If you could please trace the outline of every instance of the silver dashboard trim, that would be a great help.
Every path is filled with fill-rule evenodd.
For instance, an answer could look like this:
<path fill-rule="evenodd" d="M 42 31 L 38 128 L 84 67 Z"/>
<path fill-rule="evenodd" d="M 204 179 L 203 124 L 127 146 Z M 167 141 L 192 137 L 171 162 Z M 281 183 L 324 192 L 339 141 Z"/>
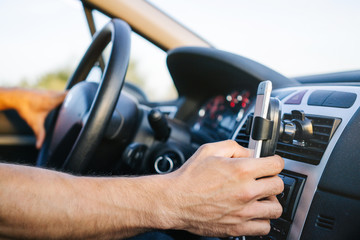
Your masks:
<path fill-rule="evenodd" d="M 291 110 L 302 110 L 307 114 L 341 118 L 342 120 L 335 133 L 330 141 L 326 150 L 321 160 L 319 165 L 313 165 L 284 158 L 285 164 L 284 169 L 294 172 L 302 174 L 307 176 L 303 191 L 297 208 L 296 213 L 289 232 L 287 239 L 292 240 L 300 239 L 303 228 L 315 193 L 318 187 L 318 184 L 332 151 L 348 123 L 360 106 L 360 88 L 352 86 L 301 86 L 303 87 L 286 88 L 276 91 L 281 91 L 296 90 L 282 100 L 283 103 L 293 96 L 301 91 L 307 90 L 300 105 L 288 104 L 282 104 L 282 114 L 291 112 Z M 357 94 L 357 97 L 352 107 L 348 108 L 338 108 L 318 106 L 311 106 L 307 105 L 308 98 L 313 91 L 321 89 L 322 90 L 329 90 L 349 92 Z M 238 126 L 231 139 L 235 140 L 236 137 L 247 117 L 253 111 L 254 105 Z"/>

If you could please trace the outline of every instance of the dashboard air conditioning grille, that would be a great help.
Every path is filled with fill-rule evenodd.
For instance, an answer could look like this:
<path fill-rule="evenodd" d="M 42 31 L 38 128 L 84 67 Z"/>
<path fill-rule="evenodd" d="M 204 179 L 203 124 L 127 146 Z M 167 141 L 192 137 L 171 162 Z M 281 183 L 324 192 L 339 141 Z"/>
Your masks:
<path fill-rule="evenodd" d="M 246 133 L 247 123 L 248 125 L 248 120 L 246 120 L 246 121 L 242 126 L 238 134 L 235 139 L 236 142 L 242 146 L 246 148 L 247 148 L 249 144 L 249 140 L 250 138 L 249 134 Z"/>
<path fill-rule="evenodd" d="M 312 121 L 313 129 L 313 134 L 312 138 L 305 141 L 299 142 L 295 140 L 293 143 L 286 143 L 279 141 L 277 145 L 276 154 L 277 154 L 285 158 L 308 163 L 316 165 L 319 164 L 322 157 L 326 149 L 328 144 L 341 121 L 341 119 L 337 118 L 326 117 L 313 115 L 306 115 L 306 117 Z M 246 126 L 247 122 L 245 122 L 241 128 L 238 134 L 235 139 L 241 146 L 248 147 L 249 139 L 249 134 L 246 133 Z M 284 114 L 283 119 L 291 120 L 291 114 Z"/>
<path fill-rule="evenodd" d="M 324 229 L 329 230 L 333 230 L 335 223 L 335 218 L 329 217 L 322 215 L 319 214 L 316 219 L 315 226 Z"/>
<path fill-rule="evenodd" d="M 291 144 L 285 143 L 278 141 L 276 153 L 282 157 L 290 159 L 304 162 L 316 165 L 319 164 L 322 157 L 326 149 L 328 144 L 341 121 L 341 119 L 321 116 L 311 115 L 306 115 L 306 117 L 312 121 L 313 129 L 313 135 L 311 139 L 306 140 L 302 142 L 295 141 Z M 291 120 L 291 114 L 284 114 L 283 119 Z"/>

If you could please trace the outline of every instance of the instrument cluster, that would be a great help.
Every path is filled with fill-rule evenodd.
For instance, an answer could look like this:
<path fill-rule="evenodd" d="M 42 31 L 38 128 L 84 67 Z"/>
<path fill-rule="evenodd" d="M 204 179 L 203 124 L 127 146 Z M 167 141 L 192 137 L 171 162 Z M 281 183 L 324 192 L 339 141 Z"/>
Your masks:
<path fill-rule="evenodd" d="M 197 113 L 197 119 L 193 127 L 193 131 L 201 131 L 206 134 L 215 141 L 227 139 L 233 131 L 236 125 L 243 117 L 245 112 L 250 104 L 250 91 L 246 90 L 241 91 L 235 90 L 225 94 L 221 94 L 213 97 L 204 103 Z"/>

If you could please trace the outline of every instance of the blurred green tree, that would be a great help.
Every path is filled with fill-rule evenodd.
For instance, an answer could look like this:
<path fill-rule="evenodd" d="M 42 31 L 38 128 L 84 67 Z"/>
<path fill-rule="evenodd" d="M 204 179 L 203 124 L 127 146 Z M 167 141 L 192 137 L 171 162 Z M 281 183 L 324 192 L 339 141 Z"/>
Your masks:
<path fill-rule="evenodd" d="M 21 81 L 20 84 L 21 87 L 32 88 L 40 89 L 59 90 L 63 90 L 65 87 L 66 83 L 69 78 L 71 74 L 71 70 L 68 68 L 64 68 L 51 72 L 47 73 L 39 78 L 35 83 L 33 83 L 29 82 L 26 78 Z"/>
<path fill-rule="evenodd" d="M 67 82 L 71 75 L 73 71 L 70 67 L 65 67 L 49 72 L 45 74 L 40 77 L 34 82 L 29 81 L 29 79 L 25 78 L 21 80 L 20 85 L 22 87 L 40 89 L 44 89 L 55 90 L 59 91 L 64 90 Z M 153 87 L 150 83 L 145 81 L 145 77 L 141 75 L 141 73 L 138 68 L 138 63 L 133 58 L 129 63 L 126 77 L 126 81 L 134 84 L 144 91 L 149 98 L 153 100 L 169 100 L 173 99 L 177 97 L 177 92 L 173 85 L 167 86 L 160 86 L 167 88 L 165 95 L 159 97 L 153 89 Z M 94 79 L 95 81 L 98 79 Z"/>
<path fill-rule="evenodd" d="M 129 63 L 129 64 L 126 76 L 126 81 L 127 81 L 134 84 L 142 89 L 146 88 L 145 87 L 145 84 L 144 77 L 139 73 L 138 66 L 137 62 L 133 60 L 132 59 Z"/>
<path fill-rule="evenodd" d="M 62 90 L 65 89 L 65 84 L 66 86 L 67 81 L 71 75 L 71 71 L 68 69 L 60 69 L 60 70 L 50 73 L 48 73 L 41 77 L 34 87 L 44 89 L 58 90 Z"/>
<path fill-rule="evenodd" d="M 63 68 L 49 72 L 41 76 L 35 83 L 31 83 L 27 78 L 22 79 L 20 83 L 21 87 L 41 89 L 59 90 L 63 90 L 66 84 L 72 73 L 72 70 L 67 67 Z M 137 69 L 137 63 L 134 61 L 130 61 L 127 72 L 126 79 L 130 82 L 140 87 L 140 88 L 144 87 L 144 82 L 143 78 L 139 73 Z"/>

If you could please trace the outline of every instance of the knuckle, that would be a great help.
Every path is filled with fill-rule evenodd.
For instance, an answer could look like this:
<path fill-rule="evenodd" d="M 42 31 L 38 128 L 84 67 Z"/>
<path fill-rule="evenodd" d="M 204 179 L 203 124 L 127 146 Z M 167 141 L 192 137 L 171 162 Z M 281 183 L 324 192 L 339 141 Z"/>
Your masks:
<path fill-rule="evenodd" d="M 280 204 L 277 200 L 274 200 L 272 204 L 268 206 L 267 207 L 265 212 L 267 213 L 263 216 L 267 219 L 275 219 L 279 218 L 282 214 L 282 210 L 283 210 L 281 205 Z"/>
<path fill-rule="evenodd" d="M 271 230 L 270 221 L 271 220 L 258 220 L 257 223 L 256 227 L 254 227 L 248 230 L 247 231 L 248 234 L 246 235 L 257 236 L 263 236 L 269 234 L 270 230 Z"/>
<path fill-rule="evenodd" d="M 281 205 L 277 199 L 275 197 L 275 201 L 274 199 L 272 206 L 268 208 L 268 215 L 269 219 L 276 219 L 280 217 L 282 215 L 283 209 Z"/>
<path fill-rule="evenodd" d="M 210 143 L 206 143 L 208 144 L 204 144 L 200 146 L 199 151 L 201 152 L 208 153 L 210 152 L 212 148 L 212 144 Z"/>
<path fill-rule="evenodd" d="M 266 221 L 268 222 L 264 223 L 260 232 L 260 235 L 265 235 L 269 234 L 270 230 L 271 230 L 270 221 Z"/>
<path fill-rule="evenodd" d="M 243 235 L 243 226 L 242 228 L 241 224 L 239 224 L 229 229 L 229 235 L 232 236 L 238 236 Z"/>
<path fill-rule="evenodd" d="M 238 167 L 238 171 L 241 177 L 242 176 L 246 176 L 244 177 L 251 175 L 252 171 L 250 167 L 247 165 L 243 163 L 246 163 L 242 161 L 240 162 L 239 160 Z"/>
<path fill-rule="evenodd" d="M 274 207 L 274 214 L 273 218 L 276 219 L 280 217 L 282 215 L 283 209 L 280 203 L 278 202 L 277 201 L 277 205 L 278 206 Z"/>
<path fill-rule="evenodd" d="M 252 188 L 248 188 L 250 187 L 246 188 L 245 188 L 242 193 L 241 196 L 242 194 L 242 200 L 246 202 L 249 202 L 255 198 L 257 194 L 256 195 L 256 191 Z"/>
<path fill-rule="evenodd" d="M 274 183 L 275 189 L 276 190 L 275 194 L 281 194 L 279 193 L 283 192 L 284 188 L 284 183 L 282 179 L 278 176 L 277 175 L 274 179 Z"/>
<path fill-rule="evenodd" d="M 207 146 L 207 144 L 205 144 L 201 145 L 198 149 L 198 151 L 201 151 L 199 152 L 205 151 L 205 150 Z"/>
<path fill-rule="evenodd" d="M 273 156 L 275 157 L 276 161 L 276 165 L 277 169 L 281 170 L 280 171 L 284 168 L 284 163 L 285 165 L 283 158 L 282 158 L 278 155 Z"/>
<path fill-rule="evenodd" d="M 273 169 L 277 170 L 279 172 L 281 171 L 282 167 L 281 161 L 278 159 L 279 158 L 274 156 L 272 159 L 271 166 L 272 164 Z"/>
<path fill-rule="evenodd" d="M 226 140 L 226 143 L 230 145 L 232 145 L 233 148 L 244 148 L 236 142 L 237 141 L 231 140 Z"/>
<path fill-rule="evenodd" d="M 225 140 L 224 142 L 229 145 L 237 145 L 235 146 L 239 145 L 233 140 L 227 139 L 229 140 Z"/>
<path fill-rule="evenodd" d="M 269 162 L 268 160 L 268 166 L 276 171 L 276 172 L 280 173 L 284 167 L 284 163 L 283 159 L 279 156 L 275 155 L 276 156 L 272 156 L 268 158 Z"/>

